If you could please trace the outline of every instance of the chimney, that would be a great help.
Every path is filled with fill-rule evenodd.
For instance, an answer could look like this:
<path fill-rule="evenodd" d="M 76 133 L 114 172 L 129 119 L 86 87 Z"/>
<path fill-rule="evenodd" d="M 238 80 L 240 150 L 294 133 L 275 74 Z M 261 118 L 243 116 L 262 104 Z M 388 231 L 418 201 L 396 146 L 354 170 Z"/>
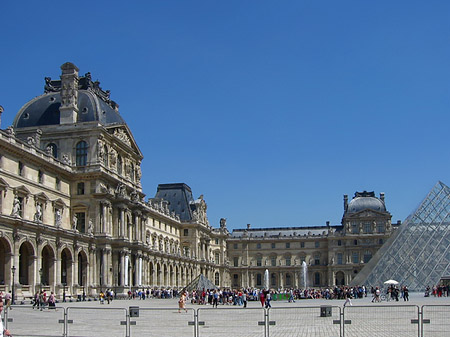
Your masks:
<path fill-rule="evenodd" d="M 344 211 L 347 211 L 348 203 L 348 195 L 344 195 Z"/>
<path fill-rule="evenodd" d="M 385 198 L 385 194 L 386 193 L 382 192 L 380 194 L 380 199 L 384 204 Z"/>
<path fill-rule="evenodd" d="M 1 127 L 1 116 L 4 110 L 4 109 L 0 104 L 0 129 Z"/>
<path fill-rule="evenodd" d="M 60 124 L 73 124 L 77 122 L 78 112 L 78 73 L 79 69 L 73 64 L 68 62 L 61 66 L 62 73 L 61 78 L 61 90 L 60 94 L 61 96 L 60 119 Z"/>

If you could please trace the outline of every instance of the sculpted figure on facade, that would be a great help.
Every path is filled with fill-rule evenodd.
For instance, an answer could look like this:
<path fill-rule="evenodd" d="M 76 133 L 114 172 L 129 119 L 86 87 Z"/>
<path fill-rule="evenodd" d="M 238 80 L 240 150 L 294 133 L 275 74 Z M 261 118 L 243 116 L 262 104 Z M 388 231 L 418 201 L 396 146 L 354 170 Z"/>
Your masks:
<path fill-rule="evenodd" d="M 131 146 L 131 142 L 126 132 L 122 129 L 119 128 L 114 130 L 114 136 L 129 146 Z"/>
<path fill-rule="evenodd" d="M 103 162 L 104 160 L 105 153 L 104 144 L 103 140 L 99 139 L 98 138 L 97 145 L 98 157 L 99 161 Z"/>
<path fill-rule="evenodd" d="M 21 209 L 21 203 L 19 198 L 16 193 L 16 195 L 14 197 L 12 210 L 11 215 L 16 217 L 20 217 Z"/>
<path fill-rule="evenodd" d="M 71 161 L 69 155 L 67 154 L 63 154 L 62 157 L 62 161 L 64 164 L 71 165 Z"/>
<path fill-rule="evenodd" d="M 39 223 L 43 222 L 42 221 L 42 207 L 40 203 L 36 203 L 36 211 L 34 216 L 34 220 Z"/>
<path fill-rule="evenodd" d="M 120 183 L 117 186 L 115 191 L 116 195 L 116 196 L 125 197 L 126 195 L 126 188 L 124 184 Z"/>
<path fill-rule="evenodd" d="M 110 159 L 111 166 L 114 170 L 116 169 L 117 161 L 117 151 L 113 147 L 109 147 Z"/>
<path fill-rule="evenodd" d="M 62 218 L 61 211 L 58 207 L 55 211 L 55 225 L 58 227 L 60 227 L 62 223 Z"/>
<path fill-rule="evenodd" d="M 136 168 L 136 180 L 139 184 L 140 183 L 142 175 L 142 173 L 140 165 L 137 165 Z"/>
<path fill-rule="evenodd" d="M 89 219 L 88 225 L 88 229 L 87 233 L 90 235 L 94 234 L 93 233 L 93 220 L 91 219 Z"/>
<path fill-rule="evenodd" d="M 74 214 L 72 220 L 72 230 L 77 231 L 77 229 L 78 219 L 76 214 Z"/>

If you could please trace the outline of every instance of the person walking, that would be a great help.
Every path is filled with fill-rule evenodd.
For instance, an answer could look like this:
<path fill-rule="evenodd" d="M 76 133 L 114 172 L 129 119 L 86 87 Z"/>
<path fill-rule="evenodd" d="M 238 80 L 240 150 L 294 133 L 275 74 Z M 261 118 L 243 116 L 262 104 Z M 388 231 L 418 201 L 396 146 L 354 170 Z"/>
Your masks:
<path fill-rule="evenodd" d="M 0 299 L 0 337 L 7 336 L 12 336 L 9 330 L 3 328 L 3 322 L 1 318 L 1 312 L 2 314 L 4 304 L 2 299 Z"/>
<path fill-rule="evenodd" d="M 178 302 L 179 306 L 178 313 L 181 313 L 182 308 L 186 313 L 187 311 L 187 310 L 185 306 L 186 301 L 186 297 L 184 292 L 183 291 Z"/>
<path fill-rule="evenodd" d="M 409 291 L 407 287 L 408 286 L 404 286 L 403 290 L 404 294 L 404 301 L 409 301 Z"/>

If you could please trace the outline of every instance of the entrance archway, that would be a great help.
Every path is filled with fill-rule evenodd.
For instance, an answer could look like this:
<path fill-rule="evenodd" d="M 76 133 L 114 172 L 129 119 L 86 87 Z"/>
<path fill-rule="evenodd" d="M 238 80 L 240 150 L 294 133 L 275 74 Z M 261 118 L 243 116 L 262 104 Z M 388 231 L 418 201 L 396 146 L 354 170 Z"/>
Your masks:
<path fill-rule="evenodd" d="M 19 283 L 22 285 L 29 285 L 33 282 L 31 278 L 33 274 L 33 263 L 34 261 L 33 256 L 35 255 L 34 250 L 32 246 L 29 242 L 25 242 L 20 246 L 19 253 Z"/>

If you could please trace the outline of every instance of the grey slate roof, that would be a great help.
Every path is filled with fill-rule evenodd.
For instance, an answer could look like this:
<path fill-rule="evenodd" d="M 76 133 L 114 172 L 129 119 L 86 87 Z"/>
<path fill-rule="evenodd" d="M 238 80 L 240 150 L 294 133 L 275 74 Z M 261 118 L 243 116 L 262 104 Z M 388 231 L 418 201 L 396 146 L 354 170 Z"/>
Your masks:
<path fill-rule="evenodd" d="M 329 226 L 331 227 L 323 226 L 301 227 L 288 227 L 268 228 L 234 229 L 231 235 L 231 238 L 239 238 L 245 235 L 253 237 L 287 237 L 310 236 L 314 236 L 327 235 L 330 227 L 337 231 L 341 230 L 342 226 L 338 225 L 336 226 Z"/>
<path fill-rule="evenodd" d="M 192 217 L 193 205 L 190 203 L 194 201 L 191 189 L 189 186 L 183 183 L 173 183 L 169 184 L 159 184 L 156 192 L 155 198 L 159 199 L 163 199 L 169 202 L 168 206 L 170 211 L 175 213 L 179 216 L 181 221 L 191 221 Z"/>

